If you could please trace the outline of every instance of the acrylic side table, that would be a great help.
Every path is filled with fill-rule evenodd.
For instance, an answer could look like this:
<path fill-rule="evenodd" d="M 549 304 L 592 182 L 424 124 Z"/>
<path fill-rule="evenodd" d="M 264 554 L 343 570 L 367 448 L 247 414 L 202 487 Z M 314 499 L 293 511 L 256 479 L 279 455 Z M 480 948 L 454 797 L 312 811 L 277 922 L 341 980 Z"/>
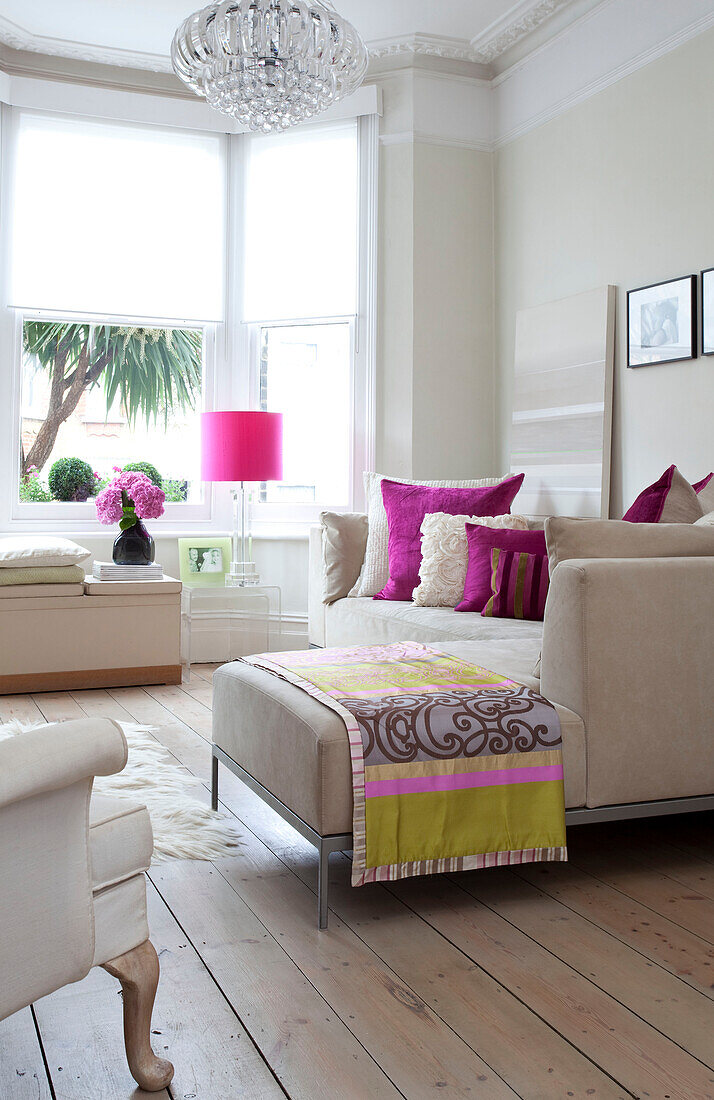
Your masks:
<path fill-rule="evenodd" d="M 226 622 L 229 642 L 228 660 L 251 653 L 272 651 L 276 646 L 281 636 L 282 602 L 280 587 L 267 585 L 247 586 L 201 587 L 184 584 L 182 592 L 181 614 L 182 626 L 182 664 L 190 670 L 192 659 L 192 627 L 198 614 L 204 614 L 208 617 Z"/>

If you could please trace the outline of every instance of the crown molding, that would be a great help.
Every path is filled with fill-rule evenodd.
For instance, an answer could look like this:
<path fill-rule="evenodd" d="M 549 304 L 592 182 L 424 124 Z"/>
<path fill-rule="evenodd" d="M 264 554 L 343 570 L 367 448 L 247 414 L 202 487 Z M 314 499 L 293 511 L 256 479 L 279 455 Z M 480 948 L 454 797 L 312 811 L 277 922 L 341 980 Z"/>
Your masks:
<path fill-rule="evenodd" d="M 418 55 L 436 57 L 449 60 L 472 62 L 476 60 L 468 39 L 450 38 L 417 33 L 406 37 L 396 37 L 377 40 L 367 43 L 371 59 L 379 60 L 404 55 Z"/>
<path fill-rule="evenodd" d="M 170 58 L 166 56 L 65 40 L 38 35 L 34 35 L 0 14 L 0 41 L 12 49 L 45 55 L 61 57 L 82 62 L 89 62 L 161 73 L 172 73 Z"/>
<path fill-rule="evenodd" d="M 523 38 L 530 34 L 544 23 L 560 9 L 565 7 L 572 0 L 522 0 L 517 8 L 494 22 L 481 33 L 470 41 L 471 60 L 485 64 L 489 64 Z"/>

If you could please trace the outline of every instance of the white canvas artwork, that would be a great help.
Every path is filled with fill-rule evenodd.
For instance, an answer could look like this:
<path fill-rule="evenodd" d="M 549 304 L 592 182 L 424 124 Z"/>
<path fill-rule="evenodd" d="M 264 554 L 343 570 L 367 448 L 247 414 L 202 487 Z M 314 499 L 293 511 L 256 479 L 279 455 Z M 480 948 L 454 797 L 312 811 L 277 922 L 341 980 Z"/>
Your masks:
<path fill-rule="evenodd" d="M 609 514 L 610 464 L 616 287 L 609 286 L 518 312 L 516 324 L 515 369 L 511 447 L 511 473 L 525 472 L 525 481 L 518 497 L 518 510 L 537 517 L 556 514 L 588 518 L 607 518 Z"/>

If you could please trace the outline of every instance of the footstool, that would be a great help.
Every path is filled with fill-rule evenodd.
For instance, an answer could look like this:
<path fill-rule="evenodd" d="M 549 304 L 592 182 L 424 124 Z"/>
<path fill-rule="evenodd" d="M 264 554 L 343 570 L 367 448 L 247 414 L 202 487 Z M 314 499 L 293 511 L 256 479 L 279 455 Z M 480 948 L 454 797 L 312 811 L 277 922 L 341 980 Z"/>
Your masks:
<path fill-rule="evenodd" d="M 215 810 L 218 804 L 218 764 L 224 764 L 318 850 L 318 928 L 328 927 L 328 865 L 331 852 L 352 850 L 352 775 L 347 731 L 338 713 L 280 677 L 237 660 L 217 668 L 213 678 L 212 802 Z M 567 807 L 585 805 L 585 739 L 582 718 L 565 708 L 556 707 L 561 721 Z M 531 654 L 506 652 L 506 644 L 471 643 L 439 643 L 439 648 L 483 665 L 491 658 L 501 672 L 537 690 L 538 681 L 530 675 L 536 657 Z"/>

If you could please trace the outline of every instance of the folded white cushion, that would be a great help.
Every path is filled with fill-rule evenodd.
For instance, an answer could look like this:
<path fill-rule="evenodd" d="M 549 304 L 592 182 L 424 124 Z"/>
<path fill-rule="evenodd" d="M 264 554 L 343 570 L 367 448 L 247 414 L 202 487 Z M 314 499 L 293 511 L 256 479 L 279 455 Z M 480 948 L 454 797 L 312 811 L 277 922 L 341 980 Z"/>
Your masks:
<path fill-rule="evenodd" d="M 380 592 L 389 581 L 388 548 L 388 522 L 381 490 L 382 480 L 388 476 L 370 472 L 364 472 L 364 481 L 368 527 L 367 543 L 363 565 L 357 582 L 349 593 L 349 597 L 370 597 Z M 435 487 L 487 487 L 499 484 L 507 475 L 501 477 L 476 480 L 412 480 L 391 477 L 387 479 L 402 484 Z"/>
<path fill-rule="evenodd" d="M 420 582 L 413 592 L 414 603 L 421 606 L 444 607 L 455 607 L 463 598 L 468 562 L 468 545 L 465 527 L 467 522 L 495 528 L 529 530 L 529 523 L 524 515 L 504 515 L 492 517 L 474 517 L 437 512 L 427 514 L 421 524 L 421 539 L 422 559 L 419 572 Z"/>
<path fill-rule="evenodd" d="M 714 526 L 714 511 L 710 511 L 697 520 L 695 522 L 694 526 Z"/>
<path fill-rule="evenodd" d="M 0 538 L 0 568 L 39 567 L 55 567 L 77 565 L 91 555 L 87 549 L 65 538 L 46 535 L 19 535 Z"/>

